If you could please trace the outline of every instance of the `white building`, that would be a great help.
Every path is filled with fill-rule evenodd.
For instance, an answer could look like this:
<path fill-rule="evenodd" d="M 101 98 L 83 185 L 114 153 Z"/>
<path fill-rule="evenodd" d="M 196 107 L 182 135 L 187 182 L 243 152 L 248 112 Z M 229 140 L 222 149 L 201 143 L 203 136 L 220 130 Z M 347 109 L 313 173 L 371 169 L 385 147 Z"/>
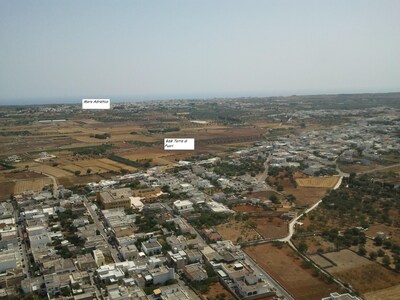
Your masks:
<path fill-rule="evenodd" d="M 194 211 L 193 204 L 191 201 L 187 200 L 178 200 L 173 203 L 173 208 L 180 214 L 182 214 Z"/>
<path fill-rule="evenodd" d="M 93 249 L 93 253 L 94 259 L 95 261 L 97 266 L 100 267 L 104 265 L 105 263 L 105 259 L 104 255 L 102 251 L 98 249 L 94 250 Z"/>
<path fill-rule="evenodd" d="M 7 271 L 8 269 L 12 269 L 17 267 L 17 254 L 14 252 L 7 252 L 9 253 L 4 253 L 0 254 L 0 271 L 1 273 Z"/>
<path fill-rule="evenodd" d="M 144 205 L 141 201 L 141 197 L 129 197 L 130 201 L 131 199 L 131 204 L 132 208 L 137 209 L 138 209 L 139 212 L 143 210 Z"/>

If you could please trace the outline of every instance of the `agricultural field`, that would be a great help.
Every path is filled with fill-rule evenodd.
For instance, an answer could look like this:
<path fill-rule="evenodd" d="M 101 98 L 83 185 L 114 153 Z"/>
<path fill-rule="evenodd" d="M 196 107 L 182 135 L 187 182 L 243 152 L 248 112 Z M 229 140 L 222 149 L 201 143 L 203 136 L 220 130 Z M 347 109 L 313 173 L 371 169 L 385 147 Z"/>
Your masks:
<path fill-rule="evenodd" d="M 57 166 L 62 169 L 73 173 L 77 171 L 81 171 L 81 174 L 86 174 L 88 169 L 92 171 L 89 173 L 98 173 L 98 174 L 110 172 L 110 171 L 115 172 L 120 172 L 121 169 L 125 169 L 129 171 L 135 171 L 136 168 L 120 163 L 116 162 L 106 158 L 99 159 L 84 159 L 80 160 L 76 159 L 72 160 L 71 162 L 64 165 Z"/>
<path fill-rule="evenodd" d="M 335 272 L 332 274 L 345 282 L 347 282 L 356 290 L 363 295 L 367 293 L 381 290 L 389 288 L 400 284 L 400 274 L 389 270 L 382 266 L 376 263 L 373 263 L 358 267 L 347 269 L 339 272 Z"/>
<path fill-rule="evenodd" d="M 323 256 L 334 262 L 337 265 L 329 269 L 329 272 L 335 273 L 345 271 L 354 268 L 365 266 L 370 264 L 374 264 L 375 263 L 349 250 L 348 251 L 347 249 L 336 252 L 325 253 Z"/>
<path fill-rule="evenodd" d="M 327 177 L 315 177 L 301 178 L 297 178 L 296 181 L 299 187 L 307 187 L 326 188 L 331 188 L 335 187 L 335 186 L 339 180 L 340 177 L 336 176 L 331 176 Z"/>
<path fill-rule="evenodd" d="M 325 252 L 330 252 L 335 250 L 336 248 L 334 244 L 324 239 L 323 237 L 319 236 L 307 236 L 309 237 L 304 237 L 297 239 L 293 240 L 297 247 L 300 242 L 300 241 L 304 241 L 307 245 L 308 246 L 307 253 L 312 254 L 314 254 L 320 251 Z"/>
<path fill-rule="evenodd" d="M 334 283 L 328 283 L 321 278 L 315 275 L 313 270 L 302 267 L 302 260 L 292 249 L 285 245 L 280 249 L 270 244 L 264 244 L 256 246 L 247 247 L 243 250 L 251 257 L 267 272 L 287 290 L 292 294 L 295 299 L 302 300 L 319 300 L 333 292 L 341 292 L 339 286 Z"/>
<path fill-rule="evenodd" d="M 367 300 L 383 300 L 381 299 L 390 300 L 397 300 L 399 299 L 400 291 L 400 285 L 396 285 L 391 287 L 379 290 L 373 292 L 369 292 L 364 294 L 364 299 Z"/>
<path fill-rule="evenodd" d="M 63 186 L 68 188 L 74 186 L 80 185 L 84 185 L 91 182 L 98 182 L 104 179 L 105 179 L 106 172 L 101 175 L 94 174 L 82 176 L 76 176 L 62 177 L 58 179 L 58 183 Z"/>
<path fill-rule="evenodd" d="M 326 268 L 331 274 L 345 282 L 349 283 L 353 288 L 362 294 L 369 292 L 385 289 L 396 285 L 400 284 L 400 274 L 389 270 L 377 263 L 369 260 L 349 250 L 342 250 L 338 252 L 325 253 L 323 256 L 334 262 L 336 266 Z"/>
<path fill-rule="evenodd" d="M 296 187 L 298 188 L 290 187 L 292 188 L 287 188 L 282 192 L 286 195 L 290 195 L 291 194 L 295 196 L 296 198 L 296 206 L 311 206 L 323 198 L 327 192 L 327 188 L 315 187 Z"/>
<path fill-rule="evenodd" d="M 12 171 L 14 172 L 0 173 L 0 200 L 9 199 L 11 194 L 19 194 L 23 192 L 25 188 L 32 191 L 41 191 L 44 186 L 51 183 L 51 180 L 43 175 L 34 172 L 26 171 Z"/>
<path fill-rule="evenodd" d="M 2 181 L 0 184 L 1 188 L 0 189 L 0 200 L 3 200 L 10 199 L 10 195 L 14 194 L 14 188 L 16 184 L 15 182 L 9 181 Z"/>
<path fill-rule="evenodd" d="M 31 171 L 32 170 L 36 172 L 44 173 L 48 174 L 57 178 L 64 177 L 72 176 L 74 175 L 70 172 L 68 172 L 57 167 L 54 167 L 46 165 L 41 165 L 37 166 L 31 167 Z"/>
<path fill-rule="evenodd" d="M 260 234 L 261 234 L 263 238 L 281 238 L 287 236 L 288 232 L 288 226 L 287 222 L 278 217 L 251 217 L 250 219 L 257 223 L 256 231 Z"/>
<path fill-rule="evenodd" d="M 15 183 L 14 189 L 14 193 L 15 195 L 20 194 L 26 191 L 29 191 L 38 192 L 42 191 L 43 187 L 52 183 L 52 180 L 49 178 L 34 178 L 32 179 L 20 180 Z"/>

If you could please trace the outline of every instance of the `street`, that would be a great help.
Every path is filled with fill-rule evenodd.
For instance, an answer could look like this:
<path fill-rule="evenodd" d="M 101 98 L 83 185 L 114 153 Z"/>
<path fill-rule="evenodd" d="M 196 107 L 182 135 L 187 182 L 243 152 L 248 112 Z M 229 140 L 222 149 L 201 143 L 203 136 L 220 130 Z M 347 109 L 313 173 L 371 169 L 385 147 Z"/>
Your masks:
<path fill-rule="evenodd" d="M 92 205 L 84 195 L 83 197 L 83 201 L 85 206 L 90 214 L 92 218 L 94 223 L 99 231 L 101 236 L 103 237 L 107 244 L 114 262 L 120 262 L 120 260 L 118 256 L 118 252 L 115 248 L 111 247 L 108 241 L 108 237 L 105 232 L 104 229 L 105 229 L 103 223 L 99 221 L 97 213 L 92 209 L 91 205 Z"/>

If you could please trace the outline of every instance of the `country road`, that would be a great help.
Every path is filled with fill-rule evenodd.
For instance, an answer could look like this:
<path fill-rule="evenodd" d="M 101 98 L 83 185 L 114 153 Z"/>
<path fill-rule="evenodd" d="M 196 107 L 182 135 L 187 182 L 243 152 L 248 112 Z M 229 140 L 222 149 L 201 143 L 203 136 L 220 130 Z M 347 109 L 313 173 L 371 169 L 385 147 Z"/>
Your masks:
<path fill-rule="evenodd" d="M 318 206 L 322 201 L 322 199 L 319 200 L 319 201 L 302 213 L 292 220 L 289 224 L 289 233 L 285 238 L 279 239 L 278 240 L 278 241 L 285 242 L 290 242 L 290 241 L 292 237 L 295 232 L 295 225 L 297 224 L 298 220 L 306 214 L 318 207 Z M 343 176 L 340 176 L 339 180 L 333 188 L 335 190 L 339 188 L 342 182 Z"/>

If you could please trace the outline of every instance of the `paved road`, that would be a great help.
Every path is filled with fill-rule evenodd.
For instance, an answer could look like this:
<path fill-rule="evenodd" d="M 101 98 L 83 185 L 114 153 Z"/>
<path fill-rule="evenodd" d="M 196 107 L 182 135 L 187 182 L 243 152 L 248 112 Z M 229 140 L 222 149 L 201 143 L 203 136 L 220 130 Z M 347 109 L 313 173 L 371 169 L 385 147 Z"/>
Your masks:
<path fill-rule="evenodd" d="M 22 257 L 24 261 L 22 262 L 25 267 L 23 268 L 25 273 L 26 275 L 27 273 L 27 278 L 31 278 L 29 270 L 30 262 L 28 255 L 28 248 L 23 237 L 22 229 L 22 225 L 18 225 L 17 222 L 18 218 L 18 214 L 17 210 L 15 210 L 14 215 L 15 220 L 17 229 L 18 231 L 18 252 L 19 250 L 19 246 L 21 246 L 21 250 L 23 251 L 20 251 Z"/>
<path fill-rule="evenodd" d="M 285 242 L 290 242 L 290 241 L 292 237 L 295 232 L 295 226 L 300 218 L 305 214 L 306 214 L 318 207 L 318 206 L 322 201 L 322 199 L 319 200 L 319 201 L 302 213 L 292 220 L 289 224 L 289 231 L 288 235 L 284 238 L 280 239 L 278 239 L 278 241 Z M 337 183 L 333 189 L 335 190 L 340 187 L 343 178 L 341 175 Z"/>
<path fill-rule="evenodd" d="M 108 242 L 108 238 L 104 231 L 104 226 L 102 222 L 98 219 L 98 216 L 96 212 L 92 209 L 91 205 L 92 205 L 85 196 L 83 196 L 83 200 L 84 204 L 91 216 L 100 233 L 101 236 L 103 237 L 107 244 L 109 251 L 110 249 L 111 255 L 112 257 L 115 262 L 120 262 L 119 258 L 118 257 L 118 251 L 114 248 L 112 248 Z"/>
<path fill-rule="evenodd" d="M 284 296 L 284 300 L 295 300 L 278 282 L 259 266 L 255 260 L 254 260 L 244 252 L 243 252 L 247 260 L 251 261 L 252 263 L 255 267 L 257 270 L 255 271 L 260 273 L 258 274 L 263 274 L 268 281 L 273 285 L 277 292 L 278 296 L 282 295 Z"/>

